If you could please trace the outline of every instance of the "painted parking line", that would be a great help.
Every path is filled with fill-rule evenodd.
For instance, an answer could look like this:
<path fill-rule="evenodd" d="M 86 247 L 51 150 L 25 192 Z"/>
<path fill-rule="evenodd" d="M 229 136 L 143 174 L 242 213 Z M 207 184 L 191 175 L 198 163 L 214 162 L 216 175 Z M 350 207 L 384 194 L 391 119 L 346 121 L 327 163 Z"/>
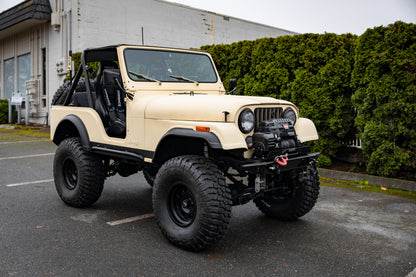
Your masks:
<path fill-rule="evenodd" d="M 14 141 L 0 142 L 0 145 L 9 144 L 24 143 L 40 142 L 50 141 L 52 140 L 46 139 L 43 139 L 39 140 L 35 140 L 19 141 Z"/>
<path fill-rule="evenodd" d="M 40 180 L 36 181 L 25 182 L 10 184 L 6 185 L 6 187 L 12 187 L 28 185 L 34 184 L 47 183 L 52 182 L 55 180 L 53 179 L 48 179 L 44 180 Z"/>
<path fill-rule="evenodd" d="M 111 226 L 115 226 L 118 225 L 132 222 L 154 217 L 154 214 L 152 213 L 150 214 L 146 214 L 138 216 L 127 218 L 119 220 L 107 222 L 107 224 Z"/>
<path fill-rule="evenodd" d="M 34 157 L 49 156 L 56 154 L 54 153 L 45 153 L 43 154 L 26 155 L 22 156 L 2 157 L 1 156 L 0 161 L 5 160 L 15 159 L 30 158 Z"/>

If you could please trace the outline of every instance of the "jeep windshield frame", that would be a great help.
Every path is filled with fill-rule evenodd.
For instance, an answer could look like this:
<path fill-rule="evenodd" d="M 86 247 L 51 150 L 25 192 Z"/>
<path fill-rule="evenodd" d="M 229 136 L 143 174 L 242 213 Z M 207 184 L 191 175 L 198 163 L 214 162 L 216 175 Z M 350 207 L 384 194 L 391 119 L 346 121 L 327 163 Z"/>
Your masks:
<path fill-rule="evenodd" d="M 203 83 L 218 83 L 218 77 L 212 61 L 208 55 L 204 53 L 186 51 L 159 49 L 125 48 L 124 51 L 124 57 L 127 74 L 130 79 L 135 82 L 152 82 L 187 83 L 191 82 L 196 84 Z M 140 79 L 138 75 L 149 77 Z"/>

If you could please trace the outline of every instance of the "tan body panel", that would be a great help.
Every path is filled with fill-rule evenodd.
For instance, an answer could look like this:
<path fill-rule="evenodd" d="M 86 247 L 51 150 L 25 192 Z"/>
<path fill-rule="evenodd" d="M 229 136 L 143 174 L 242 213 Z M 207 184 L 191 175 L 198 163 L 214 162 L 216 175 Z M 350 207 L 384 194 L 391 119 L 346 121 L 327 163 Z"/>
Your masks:
<path fill-rule="evenodd" d="M 51 138 L 53 139 L 57 126 L 63 118 L 69 115 L 76 115 L 82 121 L 86 128 L 89 138 L 91 142 L 113 145 L 120 147 L 135 148 L 150 151 L 155 151 L 158 144 L 167 132 L 175 128 L 182 128 L 195 130 L 197 126 L 208 127 L 219 139 L 224 150 L 225 149 L 246 148 L 245 138 L 235 123 L 215 122 L 207 122 L 203 124 L 196 121 L 179 121 L 169 120 L 145 119 L 138 117 L 128 117 L 127 122 L 128 122 L 126 135 L 125 139 L 110 137 L 106 134 L 104 127 L 101 122 L 101 119 L 94 109 L 89 108 L 53 106 L 51 112 Z"/>
<path fill-rule="evenodd" d="M 314 124 L 310 119 L 302 118 L 298 118 L 298 119 L 294 127 L 299 140 L 303 143 L 307 141 L 318 140 L 319 138 L 316 128 Z"/>
<path fill-rule="evenodd" d="M 244 138 L 252 133 L 246 135 L 242 134 L 238 127 L 236 122 L 211 122 L 189 121 L 164 120 L 158 119 L 144 119 L 141 117 L 128 117 L 127 133 L 125 139 L 110 137 L 106 134 L 99 115 L 92 109 L 88 108 L 72 107 L 54 106 L 51 110 L 51 136 L 53 139 L 56 127 L 59 123 L 57 119 L 61 120 L 67 116 L 73 114 L 80 118 L 87 130 L 90 141 L 98 143 L 113 145 L 130 148 L 136 148 L 149 151 L 155 151 L 158 144 L 164 135 L 174 128 L 182 128 L 195 130 L 197 126 L 208 127 L 219 139 L 224 150 L 239 149 L 248 149 Z M 311 120 L 304 118 L 299 118 L 295 125 L 295 129 L 299 139 L 302 142 L 319 139 L 315 126 Z"/>
<path fill-rule="evenodd" d="M 60 106 L 52 106 L 51 111 L 51 137 L 53 140 L 55 133 L 56 129 L 58 125 L 66 116 L 70 115 L 74 115 L 80 119 L 84 125 L 88 133 L 89 139 L 92 142 L 96 142 L 115 145 L 120 146 L 127 146 L 126 139 L 115 138 L 113 137 L 109 137 L 105 131 L 101 118 L 95 110 L 91 108 L 78 107 Z"/>
<path fill-rule="evenodd" d="M 149 127 L 146 129 L 145 146 L 146 150 L 154 151 L 159 143 L 161 138 L 170 130 L 177 128 L 182 128 L 195 130 L 196 126 L 208 127 L 212 133 L 216 135 L 220 141 L 222 146 L 224 150 L 239 149 L 243 149 L 247 148 L 245 138 L 237 126 L 233 123 L 229 123 L 221 122 L 223 123 L 213 122 L 204 122 L 202 125 L 201 122 L 193 121 L 182 121 L 160 120 L 155 120 L 147 119 L 144 124 Z"/>
<path fill-rule="evenodd" d="M 207 122 L 224 122 L 225 118 L 224 111 L 228 112 L 227 121 L 236 121 L 237 112 L 242 108 L 248 106 L 278 104 L 290 104 L 289 102 L 281 101 L 271 98 L 262 98 L 243 96 L 219 95 L 213 95 L 195 94 L 195 96 L 171 94 L 167 97 L 163 95 L 149 102 L 146 108 L 145 118 L 155 119 L 188 120 Z"/>

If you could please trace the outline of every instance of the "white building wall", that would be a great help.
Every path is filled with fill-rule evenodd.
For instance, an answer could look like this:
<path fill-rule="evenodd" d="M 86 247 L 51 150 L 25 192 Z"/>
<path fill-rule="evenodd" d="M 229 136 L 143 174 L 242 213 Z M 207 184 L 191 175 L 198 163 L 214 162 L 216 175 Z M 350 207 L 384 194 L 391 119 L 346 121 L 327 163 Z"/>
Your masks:
<path fill-rule="evenodd" d="M 3 60 L 8 60 L 6 59 L 12 58 L 15 56 L 15 52 L 14 50 L 15 46 L 14 41 L 15 43 L 15 38 L 14 36 L 8 38 L 3 41 Z"/>
<path fill-rule="evenodd" d="M 93 1 L 72 1 L 71 7 L 73 12 L 73 29 L 75 33 L 73 46 L 76 51 L 80 51 L 86 47 L 125 43 L 130 44 L 142 44 L 142 33 L 141 29 L 143 26 L 144 42 L 147 45 L 165 46 L 183 48 L 198 48 L 202 45 L 224 43 L 230 43 L 242 40 L 251 40 L 263 37 L 274 37 L 282 35 L 293 35 L 293 32 L 221 15 L 206 11 L 195 9 L 185 6 L 159 0 L 151 0 Z"/>
<path fill-rule="evenodd" d="M 30 92 L 30 109 L 31 122 L 36 122 L 47 123 L 47 115 L 49 108 L 48 101 L 49 91 L 43 91 L 42 64 L 42 48 L 47 48 L 47 39 L 50 27 L 48 22 L 43 24 L 39 24 L 16 34 L 0 40 L 0 60 L 1 64 L 0 69 L 1 74 L 0 75 L 0 97 L 5 99 L 6 91 L 6 82 L 4 73 L 4 61 L 14 58 L 14 82 L 12 92 L 17 92 L 26 93 L 26 90 L 23 91 L 19 90 L 19 56 L 30 54 L 30 68 L 28 71 L 30 76 L 24 76 L 25 79 L 33 80 Z M 25 110 L 24 108 L 22 117 L 23 117 Z M 24 107 L 27 105 L 25 102 Z M 24 82 L 22 85 L 24 88 Z"/>
<path fill-rule="evenodd" d="M 182 48 L 198 48 L 204 45 L 226 43 L 230 43 L 243 40 L 252 40 L 264 37 L 274 37 L 284 35 L 294 35 L 292 32 L 214 13 L 160 0 L 81 0 L 50 0 L 51 7 L 53 12 L 51 22 L 42 23 L 11 36 L 0 39 L 0 74 L 4 75 L 4 60 L 14 57 L 16 62 L 16 69 L 15 82 L 17 88 L 17 57 L 26 53 L 31 53 L 31 78 L 33 82 L 31 88 L 31 122 L 42 123 L 48 122 L 48 113 L 53 95 L 62 83 L 68 71 L 68 59 L 70 49 L 73 53 L 82 51 L 86 48 L 118 44 L 141 44 L 159 46 Z M 42 48 L 46 48 L 46 79 L 43 75 Z M 1 97 L 4 97 L 4 80 L 0 79 Z"/>

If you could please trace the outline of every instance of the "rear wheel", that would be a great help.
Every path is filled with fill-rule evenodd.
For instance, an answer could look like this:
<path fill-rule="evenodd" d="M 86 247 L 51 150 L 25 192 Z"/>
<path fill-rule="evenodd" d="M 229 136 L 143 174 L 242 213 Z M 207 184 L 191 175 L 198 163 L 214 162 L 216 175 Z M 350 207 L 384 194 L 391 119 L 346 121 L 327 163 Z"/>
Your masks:
<path fill-rule="evenodd" d="M 70 206 L 79 207 L 84 207 L 89 206 L 97 201 L 102 193 L 105 176 L 103 164 L 100 158 L 83 149 L 79 138 L 68 138 L 60 143 L 56 151 L 53 168 L 55 184 L 58 194 L 63 201 Z"/>
<path fill-rule="evenodd" d="M 180 156 L 172 159 L 166 162 L 159 170 L 155 179 L 153 191 L 153 207 L 155 216 L 158 224 L 164 236 L 172 243 L 187 250 L 196 251 L 202 250 L 212 245 L 222 237 L 224 236 L 230 220 L 232 203 L 230 191 L 220 170 L 209 160 L 203 157 L 197 156 Z"/>
<path fill-rule="evenodd" d="M 310 165 L 305 168 L 304 172 L 294 171 L 289 173 L 286 180 L 286 189 L 287 193 L 284 194 L 280 193 L 270 193 L 254 199 L 254 202 L 261 212 L 262 212 L 268 216 L 284 221 L 288 221 L 295 220 L 309 212 L 314 206 L 317 200 L 319 193 L 319 177 L 315 166 Z"/>

